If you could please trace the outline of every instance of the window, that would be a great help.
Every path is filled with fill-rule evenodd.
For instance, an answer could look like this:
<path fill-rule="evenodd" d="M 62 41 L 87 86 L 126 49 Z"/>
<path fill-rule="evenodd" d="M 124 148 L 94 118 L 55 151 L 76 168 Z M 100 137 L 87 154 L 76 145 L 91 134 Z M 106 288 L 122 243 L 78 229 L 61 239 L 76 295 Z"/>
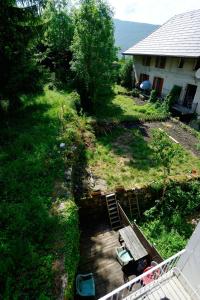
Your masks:
<path fill-rule="evenodd" d="M 195 71 L 199 69 L 200 67 L 200 58 L 198 58 L 195 60 L 195 64 L 193 70 Z"/>
<path fill-rule="evenodd" d="M 162 56 L 158 56 L 157 58 L 156 56 L 156 61 L 155 66 L 156 68 L 160 68 L 164 69 L 166 64 L 166 57 Z"/>
<path fill-rule="evenodd" d="M 144 81 L 149 80 L 149 75 L 141 73 L 140 76 L 139 82 L 142 83 Z"/>
<path fill-rule="evenodd" d="M 183 68 L 185 62 L 184 58 L 180 58 L 178 64 L 178 68 Z"/>
<path fill-rule="evenodd" d="M 164 82 L 163 78 L 158 77 L 154 77 L 153 85 L 153 89 L 157 91 L 159 97 L 160 95 L 161 97 L 162 92 L 163 82 Z"/>
<path fill-rule="evenodd" d="M 150 66 L 151 62 L 151 56 L 144 56 L 143 59 L 143 65 L 146 66 Z"/>

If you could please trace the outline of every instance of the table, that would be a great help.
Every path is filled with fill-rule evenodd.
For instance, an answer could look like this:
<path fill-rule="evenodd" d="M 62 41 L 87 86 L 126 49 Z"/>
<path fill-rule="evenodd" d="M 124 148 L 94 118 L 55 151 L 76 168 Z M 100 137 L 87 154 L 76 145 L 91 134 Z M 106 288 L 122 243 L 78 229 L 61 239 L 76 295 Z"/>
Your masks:
<path fill-rule="evenodd" d="M 123 240 L 127 249 L 128 249 L 132 256 L 135 261 L 139 260 L 139 259 L 143 258 L 148 255 L 147 251 L 141 243 L 131 226 L 130 225 L 126 227 L 119 230 L 119 234 Z"/>

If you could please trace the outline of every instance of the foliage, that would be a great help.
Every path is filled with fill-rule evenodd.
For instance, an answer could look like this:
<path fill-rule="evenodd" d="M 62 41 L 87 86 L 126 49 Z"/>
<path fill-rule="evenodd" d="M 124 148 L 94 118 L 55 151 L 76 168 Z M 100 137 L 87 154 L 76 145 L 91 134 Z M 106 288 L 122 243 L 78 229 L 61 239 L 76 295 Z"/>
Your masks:
<path fill-rule="evenodd" d="M 46 24 L 45 29 L 43 34 L 43 38 L 40 43 L 39 50 L 38 58 L 40 62 L 51 70 L 55 75 L 55 85 L 66 84 L 70 79 L 71 81 L 70 63 L 72 56 L 70 49 L 70 47 L 72 40 L 74 27 L 71 15 L 69 11 L 68 2 L 66 1 L 55 1 L 49 0 L 46 6 L 42 16 L 43 22 Z"/>
<path fill-rule="evenodd" d="M 19 104 L 20 96 L 24 93 L 29 93 L 41 88 L 41 71 L 34 59 L 34 52 L 37 42 L 37 38 L 41 30 L 42 25 L 39 25 L 39 18 L 37 9 L 34 5 L 25 8 L 16 6 L 16 1 L 10 1 L 2 0 L 0 6 L 0 61 L 0 67 L 1 71 L 0 78 L 0 105 L 2 100 L 9 100 L 10 104 L 10 108 L 16 108 Z M 33 2 L 37 3 L 40 1 L 35 1 Z"/>
<path fill-rule="evenodd" d="M 165 98 L 164 101 L 165 101 L 168 108 L 168 111 L 170 111 L 173 105 L 179 98 L 181 91 L 181 87 L 179 86 L 174 85 L 170 92 L 169 93 Z"/>
<path fill-rule="evenodd" d="M 190 222 L 190 216 L 198 211 L 200 207 L 200 181 L 192 181 L 184 183 L 178 185 L 176 182 L 172 182 L 168 185 L 164 199 L 164 201 L 157 201 L 157 203 L 154 207 L 149 210 L 145 212 L 145 219 L 141 222 L 141 226 L 148 239 L 154 244 L 164 258 L 168 257 L 183 249 L 192 233 L 193 227 Z"/>
<path fill-rule="evenodd" d="M 133 97 L 139 97 L 140 91 L 136 88 L 134 88 L 132 92 Z"/>
<path fill-rule="evenodd" d="M 107 184 L 107 190 L 113 191 L 117 185 L 122 185 L 126 188 L 133 188 L 136 184 L 141 186 L 159 181 L 163 184 L 163 165 L 155 158 L 156 156 L 149 140 L 144 137 L 138 128 L 128 129 L 123 126 L 115 126 L 115 129 L 110 130 L 96 137 L 95 150 L 92 148 L 87 150 L 88 164 L 95 176 L 99 177 L 105 180 Z M 182 149 L 181 155 L 178 156 L 171 167 L 171 176 L 190 174 L 192 169 L 200 170 L 199 160 L 191 155 L 186 151 Z M 147 136 L 150 134 L 147 131 Z"/>
<path fill-rule="evenodd" d="M 102 95 L 106 95 L 110 89 L 113 78 L 113 63 L 116 57 L 116 51 L 114 45 L 114 32 L 112 16 L 112 12 L 109 6 L 102 0 L 82 0 L 79 8 L 75 12 L 74 19 L 75 17 L 75 28 L 73 40 L 71 48 L 73 55 L 72 67 L 77 79 L 77 87 L 81 97 L 81 103 L 84 110 L 89 111 L 93 111 L 95 107 L 102 99 Z M 105 101 L 104 97 L 103 101 Z"/>
<path fill-rule="evenodd" d="M 0 162 L 1 166 L 0 179 L 0 218 L 1 222 L 0 231 L 0 266 L 1 270 L 0 279 L 1 290 L 0 298 L 5 299 L 38 299 L 46 297 L 53 299 L 53 278 L 52 264 L 58 254 L 54 249 L 54 242 L 55 238 L 62 228 L 58 216 L 51 214 L 52 197 L 56 197 L 54 189 L 55 181 L 64 180 L 64 167 L 72 165 L 73 161 L 68 158 L 68 154 L 60 151 L 59 147 L 60 141 L 64 142 L 71 148 L 70 134 L 64 135 L 61 129 L 61 116 L 64 106 L 68 113 L 74 114 L 72 99 L 67 93 L 60 93 L 46 89 L 44 94 L 39 96 L 23 96 L 24 107 L 13 116 L 1 118 L 1 139 Z M 72 228 L 68 224 L 64 231 L 68 245 L 70 239 L 77 237 L 77 226 Z M 77 261 L 75 256 L 69 271 L 74 274 Z M 71 222 L 75 223 L 75 213 L 64 222 Z M 75 246 L 78 241 L 74 239 L 70 244 Z M 73 128 L 73 124 L 66 120 L 68 126 Z M 71 210 L 70 205 L 68 215 Z M 71 238 L 67 236 L 71 234 Z"/>
<path fill-rule="evenodd" d="M 172 142 L 169 138 L 168 134 L 164 131 L 155 129 L 153 132 L 153 137 L 152 146 L 155 152 L 156 158 L 157 161 L 162 164 L 164 171 L 164 176 L 169 176 L 170 174 L 171 168 L 174 161 L 181 153 L 182 155 L 182 150 L 178 144 Z"/>
<path fill-rule="evenodd" d="M 150 94 L 149 102 L 152 103 L 156 103 L 158 99 L 157 91 L 156 90 L 152 90 Z"/>
<path fill-rule="evenodd" d="M 76 205 L 73 200 L 58 199 L 54 206 L 56 211 L 56 205 L 58 208 L 60 203 L 62 203 L 62 210 L 59 214 L 59 227 L 60 231 L 56 238 L 57 238 L 57 243 L 60 244 L 63 242 L 63 252 L 65 256 L 65 267 L 67 271 L 67 287 L 65 291 L 65 296 L 69 299 L 74 299 L 74 280 L 76 273 L 78 265 L 79 259 L 79 226 L 78 219 L 79 221 L 78 213 L 78 209 Z"/>
<path fill-rule="evenodd" d="M 96 118 L 100 120 L 106 120 L 111 122 L 116 121 L 120 122 L 123 121 L 145 121 L 164 120 L 168 117 L 168 113 L 165 111 L 161 105 L 150 103 L 146 103 L 143 105 L 137 105 L 136 100 L 131 97 L 121 94 L 129 92 L 125 89 L 117 85 L 114 87 L 114 91 L 112 95 L 108 96 L 106 101 L 102 101 L 101 106 L 100 104 L 96 113 Z"/>
<path fill-rule="evenodd" d="M 132 80 L 133 64 L 133 60 L 131 59 L 126 59 L 124 62 L 124 63 L 121 68 L 120 73 L 121 85 L 129 89 L 132 89 L 133 81 L 132 83 L 133 78 Z"/>

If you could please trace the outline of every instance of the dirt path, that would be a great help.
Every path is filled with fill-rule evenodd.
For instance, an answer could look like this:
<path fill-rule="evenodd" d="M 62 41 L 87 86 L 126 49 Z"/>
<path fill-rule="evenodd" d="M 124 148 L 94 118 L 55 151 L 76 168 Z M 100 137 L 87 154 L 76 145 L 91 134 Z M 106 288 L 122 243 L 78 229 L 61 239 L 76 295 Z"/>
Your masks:
<path fill-rule="evenodd" d="M 180 126 L 180 124 L 176 123 L 175 123 L 172 121 L 166 121 L 168 122 L 163 122 L 147 123 L 143 124 L 148 127 L 147 128 L 151 129 L 152 128 L 160 128 L 164 130 L 173 138 L 180 143 L 183 147 L 191 152 L 191 154 L 196 156 L 200 157 L 200 150 L 197 149 L 197 144 L 199 144 L 199 142 L 198 138 L 193 135 L 189 132 Z"/>
<path fill-rule="evenodd" d="M 200 157 L 200 148 L 198 151 L 197 146 L 197 144 L 200 144 L 198 138 L 193 135 L 188 131 L 186 129 L 182 128 L 180 124 L 169 120 L 170 121 L 162 122 L 155 122 L 135 123 L 130 123 L 128 122 L 124 124 L 125 127 L 130 128 L 136 128 L 140 129 L 141 132 L 146 140 L 149 140 L 151 135 L 151 129 L 158 128 L 160 128 L 167 132 L 170 136 L 178 142 L 194 156 Z"/>

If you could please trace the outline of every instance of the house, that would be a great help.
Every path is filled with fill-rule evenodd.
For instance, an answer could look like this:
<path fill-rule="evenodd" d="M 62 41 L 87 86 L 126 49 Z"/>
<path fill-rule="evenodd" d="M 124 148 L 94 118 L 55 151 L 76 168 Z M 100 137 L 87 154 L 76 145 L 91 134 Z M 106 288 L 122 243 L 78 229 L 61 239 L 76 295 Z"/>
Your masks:
<path fill-rule="evenodd" d="M 163 96 L 167 95 L 175 85 L 179 87 L 179 97 L 176 104 L 176 109 L 180 111 L 184 114 L 192 113 L 196 112 L 200 115 L 200 9 L 197 10 L 177 15 L 172 18 L 147 37 L 123 53 L 125 55 L 129 55 L 133 56 L 134 62 L 134 79 L 135 83 L 140 83 L 145 80 L 150 80 L 153 89 L 157 90 L 159 96 Z"/>
<path fill-rule="evenodd" d="M 199 257 L 200 249 L 200 223 L 199 223 L 192 235 L 185 249 L 171 257 L 156 265 L 141 275 L 126 283 L 103 297 L 99 300 L 112 300 L 116 299 L 131 300 L 141 299 L 150 300 L 187 300 L 196 300 L 200 299 L 200 255 Z M 148 276 L 151 278 L 151 282 L 135 290 L 134 287 L 140 282 L 145 280 Z M 127 291 L 129 291 L 129 295 L 127 295 Z"/>

